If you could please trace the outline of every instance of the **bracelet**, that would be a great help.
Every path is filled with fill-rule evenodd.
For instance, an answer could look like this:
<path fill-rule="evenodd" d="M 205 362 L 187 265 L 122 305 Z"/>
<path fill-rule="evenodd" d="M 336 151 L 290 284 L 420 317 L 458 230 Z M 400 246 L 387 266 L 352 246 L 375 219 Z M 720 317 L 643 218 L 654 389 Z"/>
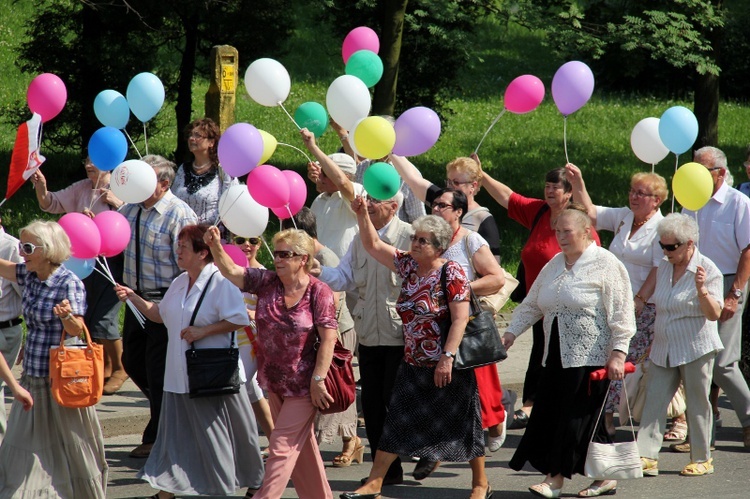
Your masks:
<path fill-rule="evenodd" d="M 635 298 L 639 299 L 645 304 L 646 304 L 646 300 L 639 294 L 635 294 Z"/>
<path fill-rule="evenodd" d="M 347 134 L 339 136 L 340 141 L 343 141 L 348 139 L 349 135 Z"/>
<path fill-rule="evenodd" d="M 62 320 L 70 320 L 73 316 L 70 312 L 65 316 L 59 318 Z"/>

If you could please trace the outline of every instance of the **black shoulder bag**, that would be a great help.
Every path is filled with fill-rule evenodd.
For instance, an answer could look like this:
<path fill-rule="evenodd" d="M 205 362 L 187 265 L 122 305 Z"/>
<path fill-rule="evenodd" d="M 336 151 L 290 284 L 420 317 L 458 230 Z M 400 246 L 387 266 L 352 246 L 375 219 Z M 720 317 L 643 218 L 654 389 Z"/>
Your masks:
<path fill-rule="evenodd" d="M 241 386 L 238 361 L 239 357 L 239 350 L 235 344 L 235 332 L 233 331 L 229 346 L 225 348 L 209 348 L 195 349 L 194 343 L 190 343 L 190 349 L 185 352 L 187 368 L 189 389 L 189 398 L 194 398 L 225 395 L 238 393 Z M 196 305 L 190 321 L 190 327 L 194 324 L 197 313 L 204 298 L 211 281 L 216 273 L 215 271 L 209 278 Z"/>
<path fill-rule="evenodd" d="M 527 288 L 525 280 L 525 268 L 521 260 L 517 269 L 516 278 L 518 281 L 518 285 L 510 295 L 510 299 L 517 303 L 521 302 L 526 298 Z M 530 233 L 532 232 L 544 213 L 549 210 L 549 206 L 545 203 L 536 214 L 530 229 Z"/>

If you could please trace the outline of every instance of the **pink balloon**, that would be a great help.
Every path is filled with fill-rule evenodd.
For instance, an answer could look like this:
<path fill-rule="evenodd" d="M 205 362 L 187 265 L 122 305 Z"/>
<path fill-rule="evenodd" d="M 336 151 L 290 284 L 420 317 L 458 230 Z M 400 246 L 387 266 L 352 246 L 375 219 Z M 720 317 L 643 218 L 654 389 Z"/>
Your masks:
<path fill-rule="evenodd" d="M 578 61 L 571 61 L 561 66 L 554 75 L 551 89 L 554 101 L 559 111 L 565 116 L 567 116 L 575 112 L 585 105 L 591 97 L 594 89 L 594 76 L 590 69 L 585 63 Z"/>
<path fill-rule="evenodd" d="M 121 253 L 125 249 L 129 242 L 131 237 L 131 228 L 127 219 L 121 213 L 114 211 L 105 211 L 96 215 L 93 220 L 100 233 L 101 239 L 101 246 L 98 253 L 106 257 L 112 257 Z"/>
<path fill-rule="evenodd" d="M 345 64 L 347 63 L 350 56 L 355 52 L 362 50 L 368 50 L 378 54 L 380 45 L 378 36 L 375 31 L 368 27 L 362 26 L 354 29 L 345 37 L 342 48 L 342 57 Z"/>
<path fill-rule="evenodd" d="M 58 222 L 70 239 L 72 256 L 81 259 L 87 259 L 96 257 L 99 253 L 101 248 L 101 236 L 98 228 L 92 219 L 82 213 L 72 212 L 62 216 Z"/>
<path fill-rule="evenodd" d="M 544 83 L 536 76 L 527 74 L 517 77 L 510 83 L 506 89 L 504 97 L 504 104 L 506 109 L 515 114 L 522 114 L 530 112 L 536 109 L 543 100 L 545 93 Z"/>
<path fill-rule="evenodd" d="M 252 197 L 257 203 L 268 208 L 284 207 L 290 201 L 290 190 L 288 182 L 280 170 L 273 166 L 267 164 L 258 166 L 251 171 L 247 180 L 247 187 Z"/>
<path fill-rule="evenodd" d="M 247 123 L 237 123 L 230 126 L 220 137 L 217 149 L 218 157 L 222 167 L 230 176 L 237 177 L 247 174 L 258 164 L 263 154 L 264 146 L 261 134 L 254 126 Z"/>
<path fill-rule="evenodd" d="M 227 243 L 222 243 L 222 246 L 225 252 L 227 253 L 234 263 L 244 268 L 248 267 L 249 263 L 248 259 L 244 252 L 237 246 Z"/>
<path fill-rule="evenodd" d="M 281 173 L 285 178 L 289 186 L 290 193 L 288 206 L 276 207 L 272 208 L 273 213 L 281 220 L 295 216 L 305 204 L 307 196 L 307 187 L 301 175 L 292 170 L 282 170 Z"/>
<path fill-rule="evenodd" d="M 40 115 L 44 123 L 56 117 L 61 112 L 65 105 L 67 100 L 67 91 L 64 82 L 56 75 L 49 73 L 44 73 L 34 78 L 30 84 L 27 93 L 27 102 L 30 110 Z"/>
<path fill-rule="evenodd" d="M 402 156 L 415 156 L 423 153 L 430 149 L 437 141 L 441 132 L 441 125 L 439 116 L 432 110 L 426 107 L 419 107 L 409 108 L 397 118 L 394 125 L 394 129 L 396 134 L 396 140 L 393 149 L 393 153 Z"/>

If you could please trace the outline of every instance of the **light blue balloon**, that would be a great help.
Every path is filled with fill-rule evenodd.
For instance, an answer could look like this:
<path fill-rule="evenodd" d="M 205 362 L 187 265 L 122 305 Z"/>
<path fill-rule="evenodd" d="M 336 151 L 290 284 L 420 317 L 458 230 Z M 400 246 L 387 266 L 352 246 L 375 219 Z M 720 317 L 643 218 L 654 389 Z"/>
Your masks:
<path fill-rule="evenodd" d="M 665 111 L 662 115 L 660 119 L 658 128 L 659 136 L 663 144 L 672 152 L 676 154 L 680 154 L 689 150 L 695 142 L 698 136 L 699 129 L 697 120 L 693 112 L 682 106 L 673 106 Z"/>
<path fill-rule="evenodd" d="M 159 111 L 164 103 L 165 95 L 165 91 L 162 83 L 156 75 L 148 72 L 144 72 L 137 75 L 131 79 L 126 92 L 127 97 L 127 101 L 132 112 L 140 121 L 145 123 L 154 117 Z"/>
<path fill-rule="evenodd" d="M 83 280 L 94 272 L 96 262 L 96 258 L 84 259 L 79 259 L 71 256 L 64 264 L 65 267 L 76 275 L 79 279 Z"/>
<path fill-rule="evenodd" d="M 111 171 L 124 161 L 127 154 L 128 146 L 127 141 L 123 133 L 118 129 L 111 127 L 102 127 L 93 134 L 88 143 L 88 153 L 91 160 L 97 168 L 103 171 Z"/>
<path fill-rule="evenodd" d="M 103 125 L 119 129 L 124 129 L 128 122 L 130 115 L 130 109 L 127 101 L 122 94 L 114 90 L 109 89 L 101 92 L 97 95 L 94 101 L 94 111 L 97 118 Z"/>

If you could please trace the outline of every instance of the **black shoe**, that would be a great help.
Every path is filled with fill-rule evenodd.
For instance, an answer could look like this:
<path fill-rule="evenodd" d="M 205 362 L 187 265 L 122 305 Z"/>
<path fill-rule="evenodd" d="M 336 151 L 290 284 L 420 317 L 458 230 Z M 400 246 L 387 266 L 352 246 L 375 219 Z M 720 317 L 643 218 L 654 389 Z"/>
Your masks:
<path fill-rule="evenodd" d="M 439 462 L 426 460 L 428 459 L 421 458 L 415 467 L 413 473 L 413 477 L 417 480 L 423 480 L 429 476 L 438 466 Z"/>
<path fill-rule="evenodd" d="M 346 492 L 339 495 L 340 499 L 376 499 L 380 497 L 381 493 L 362 494 L 354 492 Z"/>
<path fill-rule="evenodd" d="M 515 411 L 513 420 L 507 428 L 513 430 L 518 429 L 524 429 L 527 425 L 529 420 L 529 416 L 522 410 L 520 409 Z"/>
<path fill-rule="evenodd" d="M 390 477 L 388 476 L 384 477 L 382 484 L 383 486 L 390 485 L 399 485 L 403 484 L 403 475 L 398 475 L 400 476 L 396 476 Z M 365 485 L 369 478 L 370 477 L 365 477 L 361 479 L 361 485 Z"/>

